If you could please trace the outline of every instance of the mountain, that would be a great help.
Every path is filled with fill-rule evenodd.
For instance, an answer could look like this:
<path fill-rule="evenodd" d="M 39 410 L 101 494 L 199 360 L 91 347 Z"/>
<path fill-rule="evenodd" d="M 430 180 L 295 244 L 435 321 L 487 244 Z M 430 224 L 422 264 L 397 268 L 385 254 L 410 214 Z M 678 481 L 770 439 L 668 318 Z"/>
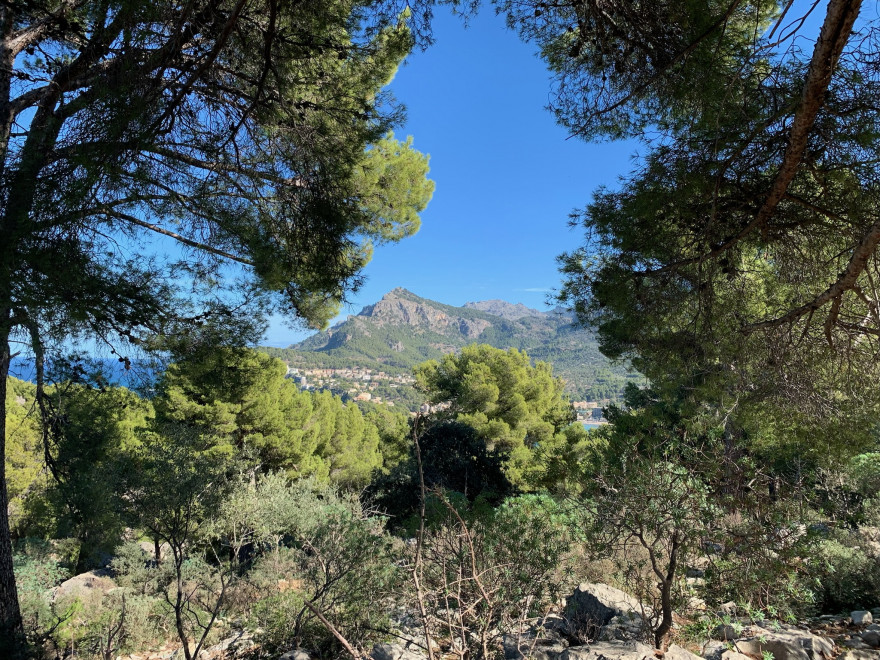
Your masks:
<path fill-rule="evenodd" d="M 555 373 L 565 379 L 569 393 L 576 399 L 598 400 L 617 397 L 628 380 L 640 380 L 639 376 L 621 365 L 612 365 L 600 352 L 592 332 L 574 327 L 570 313 L 559 310 L 544 312 L 499 300 L 466 303 L 463 307 L 457 307 L 420 297 L 406 289 L 396 288 L 371 305 L 324 332 L 320 332 L 287 349 L 274 349 L 272 353 L 299 366 L 333 368 L 362 367 L 382 370 L 388 373 L 404 373 L 420 362 L 441 356 L 471 343 L 485 343 L 500 348 L 515 348 L 526 351 L 533 359 L 553 363 Z"/>

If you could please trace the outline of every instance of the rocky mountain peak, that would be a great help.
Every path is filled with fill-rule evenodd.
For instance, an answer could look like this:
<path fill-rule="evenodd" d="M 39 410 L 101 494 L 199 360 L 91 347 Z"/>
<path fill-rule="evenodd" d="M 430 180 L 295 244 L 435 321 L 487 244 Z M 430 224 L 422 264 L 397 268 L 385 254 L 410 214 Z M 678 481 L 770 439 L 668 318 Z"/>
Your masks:
<path fill-rule="evenodd" d="M 530 308 L 521 303 L 514 304 L 502 300 L 494 299 L 492 300 L 465 303 L 463 307 L 481 311 L 510 320 L 515 321 L 527 317 L 533 317 L 542 318 L 547 316 L 546 313 Z"/>

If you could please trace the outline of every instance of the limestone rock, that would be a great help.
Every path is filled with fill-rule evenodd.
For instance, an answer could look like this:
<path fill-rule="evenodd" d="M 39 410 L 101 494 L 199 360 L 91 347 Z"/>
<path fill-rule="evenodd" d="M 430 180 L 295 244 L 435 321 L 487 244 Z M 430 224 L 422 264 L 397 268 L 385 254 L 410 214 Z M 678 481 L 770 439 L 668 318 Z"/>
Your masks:
<path fill-rule="evenodd" d="M 642 625 L 641 618 L 642 607 L 638 600 L 622 591 L 604 584 L 590 583 L 582 583 L 567 600 L 563 615 L 567 623 L 567 631 L 570 636 L 579 640 L 595 639 L 599 634 L 600 628 L 608 624 L 616 617 L 621 625 L 626 620 L 626 626 L 640 629 Z"/>
<path fill-rule="evenodd" d="M 878 660 L 880 657 L 880 652 L 872 650 L 859 650 L 851 649 L 845 651 L 838 656 L 836 660 Z"/>
<path fill-rule="evenodd" d="M 832 657 L 833 645 L 828 639 L 814 635 L 812 633 L 794 628 L 788 628 L 774 632 L 763 632 L 758 636 L 735 640 L 734 645 L 736 651 L 757 657 L 761 657 L 765 651 L 773 654 L 774 660 L 823 660 Z"/>
<path fill-rule="evenodd" d="M 84 595 L 98 592 L 105 593 L 115 588 L 116 586 L 115 582 L 111 579 L 109 570 L 99 569 L 80 574 L 65 581 L 55 588 L 53 598 L 55 600 L 79 597 Z"/>
<path fill-rule="evenodd" d="M 861 633 L 861 638 L 863 642 L 870 646 L 874 648 L 880 648 L 880 632 L 872 630 L 866 630 Z"/>
<path fill-rule="evenodd" d="M 753 660 L 751 657 L 733 650 L 725 650 L 721 655 L 720 660 Z"/>
<path fill-rule="evenodd" d="M 311 660 L 311 656 L 307 651 L 300 649 L 293 649 L 295 650 L 288 651 L 283 654 L 279 656 L 278 660 Z"/>
<path fill-rule="evenodd" d="M 871 612 L 863 610 L 853 611 L 850 615 L 854 624 L 859 625 L 864 625 L 873 623 L 873 618 Z"/>
<path fill-rule="evenodd" d="M 425 656 L 399 644 L 391 643 L 384 643 L 375 645 L 370 656 L 374 660 L 422 660 Z"/>
<path fill-rule="evenodd" d="M 657 656 L 654 647 L 639 642 L 631 641 L 602 641 L 583 646 L 569 647 L 560 655 L 559 660 L 654 660 Z M 701 660 L 698 656 L 677 645 L 672 645 L 664 656 L 665 660 Z"/>

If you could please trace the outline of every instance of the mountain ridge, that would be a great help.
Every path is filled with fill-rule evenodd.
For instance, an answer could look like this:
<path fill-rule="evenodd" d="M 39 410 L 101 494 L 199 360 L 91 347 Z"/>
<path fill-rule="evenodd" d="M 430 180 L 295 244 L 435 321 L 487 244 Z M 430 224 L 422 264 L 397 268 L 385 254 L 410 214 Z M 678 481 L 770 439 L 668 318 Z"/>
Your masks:
<path fill-rule="evenodd" d="M 272 352 L 295 365 L 332 368 L 359 366 L 401 373 L 428 359 L 437 359 L 470 343 L 485 343 L 503 349 L 513 348 L 526 351 L 532 359 L 550 362 L 556 375 L 563 377 L 570 396 L 591 400 L 616 399 L 627 381 L 641 378 L 625 366 L 614 364 L 600 354 L 594 332 L 573 325 L 573 315 L 558 309 L 547 311 L 534 310 L 522 304 L 496 300 L 471 302 L 459 307 L 424 298 L 398 286 L 379 300 L 331 327 L 285 349 L 276 349 Z"/>

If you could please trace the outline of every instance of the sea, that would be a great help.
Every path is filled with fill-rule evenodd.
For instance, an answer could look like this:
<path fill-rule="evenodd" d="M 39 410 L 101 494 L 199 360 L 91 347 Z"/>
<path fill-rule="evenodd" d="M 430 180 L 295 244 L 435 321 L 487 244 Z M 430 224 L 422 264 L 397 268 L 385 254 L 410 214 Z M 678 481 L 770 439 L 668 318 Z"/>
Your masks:
<path fill-rule="evenodd" d="M 143 360 L 133 360 L 128 363 L 120 362 L 118 358 L 94 358 L 77 363 L 81 370 L 83 381 L 96 385 L 122 386 L 137 391 L 142 394 L 149 394 L 154 387 L 159 371 L 156 365 L 149 361 Z M 10 366 L 10 376 L 30 382 L 36 382 L 36 370 L 33 358 L 13 357 Z M 46 364 L 47 382 L 52 382 L 53 368 L 51 363 Z M 65 369 L 69 373 L 69 364 Z"/>

